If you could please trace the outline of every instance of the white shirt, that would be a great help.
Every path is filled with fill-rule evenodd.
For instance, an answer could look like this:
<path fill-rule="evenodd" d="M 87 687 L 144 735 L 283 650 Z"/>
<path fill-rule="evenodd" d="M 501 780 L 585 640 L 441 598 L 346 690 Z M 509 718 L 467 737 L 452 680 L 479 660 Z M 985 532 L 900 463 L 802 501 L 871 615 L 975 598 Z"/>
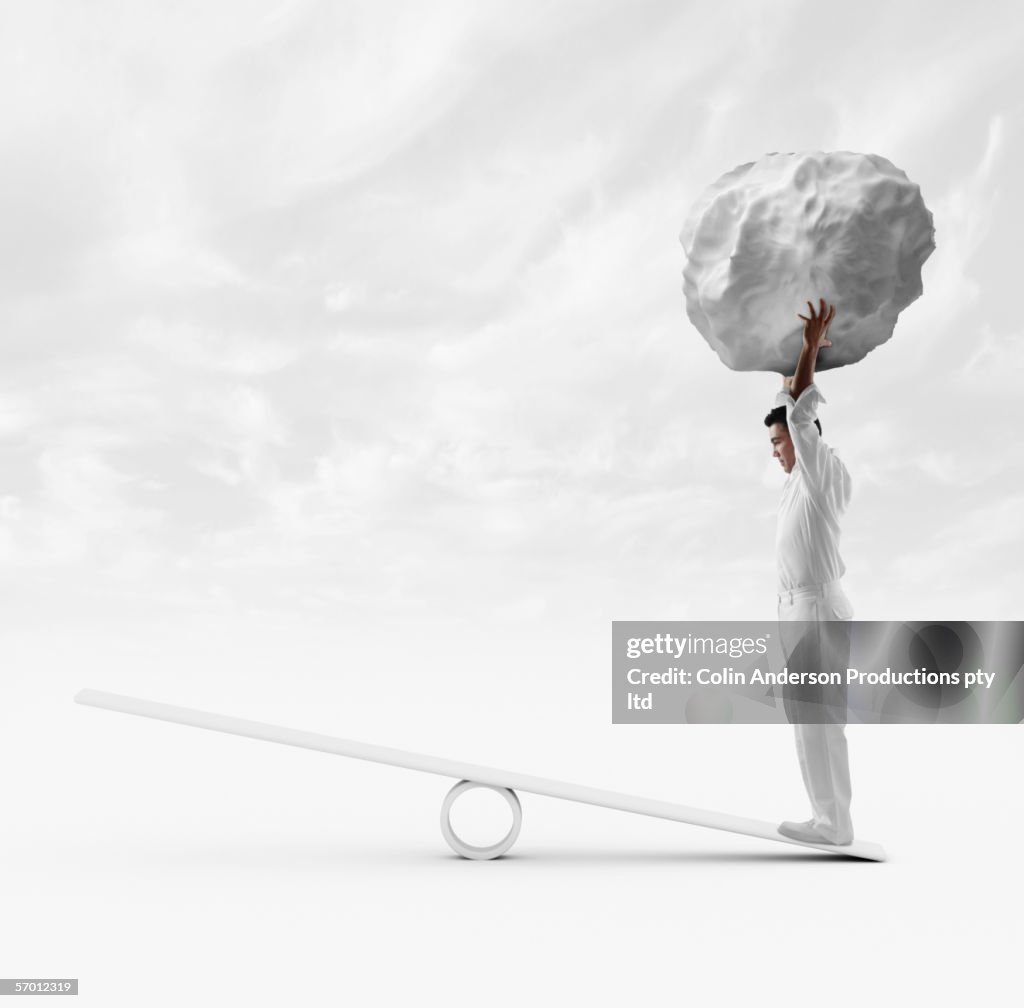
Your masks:
<path fill-rule="evenodd" d="M 826 401 L 814 383 L 804 389 L 797 401 L 785 389 L 777 394 L 775 406 L 785 405 L 789 434 L 794 446 L 796 461 L 785 483 L 778 513 L 776 548 L 779 592 L 826 583 L 842 576 L 846 569 L 839 553 L 840 515 L 847 509 L 852 489 L 850 475 L 834 451 L 824 442 L 815 425 L 817 403 Z"/>

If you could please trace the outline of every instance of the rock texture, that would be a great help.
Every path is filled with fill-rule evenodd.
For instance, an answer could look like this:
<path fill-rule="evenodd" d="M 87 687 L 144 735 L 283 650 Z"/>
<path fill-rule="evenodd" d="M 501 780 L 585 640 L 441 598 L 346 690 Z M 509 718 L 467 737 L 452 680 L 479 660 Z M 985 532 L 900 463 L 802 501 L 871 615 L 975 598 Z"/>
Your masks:
<path fill-rule="evenodd" d="M 682 274 L 688 318 L 730 369 L 793 374 L 802 344 L 803 323 L 795 316 L 808 313 L 806 301 L 823 297 L 837 309 L 828 336 L 834 344 L 818 351 L 818 371 L 854 363 L 891 337 L 899 313 L 922 294 L 921 267 L 935 248 L 933 219 L 916 185 L 883 156 L 845 152 L 773 153 L 726 173 L 705 191 L 695 203 L 679 236 L 688 260 Z"/>

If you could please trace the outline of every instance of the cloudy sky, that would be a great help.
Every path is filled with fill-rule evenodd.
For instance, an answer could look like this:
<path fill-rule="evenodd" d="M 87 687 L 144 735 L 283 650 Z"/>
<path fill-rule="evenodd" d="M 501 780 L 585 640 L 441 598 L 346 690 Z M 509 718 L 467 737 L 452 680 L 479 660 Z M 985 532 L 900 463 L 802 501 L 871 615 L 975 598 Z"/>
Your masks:
<path fill-rule="evenodd" d="M 720 174 L 771 151 L 841 150 L 880 153 L 908 173 L 934 214 L 937 249 L 924 267 L 924 296 L 901 315 L 893 340 L 859 365 L 823 376 L 825 431 L 853 475 L 855 497 L 843 536 L 848 592 L 861 618 L 1016 618 L 1022 590 L 1021 337 L 1018 295 L 1024 22 L 1014 4 L 859 3 L 742 0 L 715 2 L 250 2 L 7 5 L 0 34 L 3 366 L 0 370 L 0 581 L 9 625 L 41 633 L 78 619 L 125 634 L 142 621 L 173 628 L 206 617 L 357 627 L 376 620 L 452 621 L 552 634 L 566 620 L 605 638 L 610 619 L 769 618 L 774 614 L 774 517 L 783 479 L 761 423 L 778 379 L 728 371 L 685 318 L 678 233 L 691 203 Z"/>

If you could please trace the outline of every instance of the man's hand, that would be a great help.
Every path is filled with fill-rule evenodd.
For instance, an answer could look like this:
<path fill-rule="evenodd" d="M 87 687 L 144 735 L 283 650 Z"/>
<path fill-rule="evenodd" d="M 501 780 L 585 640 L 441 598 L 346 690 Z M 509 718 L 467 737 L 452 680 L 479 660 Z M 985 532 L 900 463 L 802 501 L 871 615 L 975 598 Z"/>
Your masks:
<path fill-rule="evenodd" d="M 803 346 L 793 378 L 789 385 L 790 394 L 795 401 L 813 381 L 817 354 L 820 347 L 833 345 L 825 336 L 835 313 L 834 305 L 830 305 L 826 314 L 824 299 L 820 299 L 820 312 L 816 314 L 813 306 L 809 300 L 810 318 L 797 314 L 805 323 Z"/>
<path fill-rule="evenodd" d="M 810 318 L 799 314 L 796 316 L 805 322 L 804 332 L 803 336 L 805 345 L 815 348 L 833 345 L 826 337 L 826 333 L 835 313 L 835 305 L 829 305 L 829 310 L 826 315 L 824 299 L 820 299 L 820 312 L 816 315 L 815 310 L 810 301 L 806 302 L 810 310 Z"/>

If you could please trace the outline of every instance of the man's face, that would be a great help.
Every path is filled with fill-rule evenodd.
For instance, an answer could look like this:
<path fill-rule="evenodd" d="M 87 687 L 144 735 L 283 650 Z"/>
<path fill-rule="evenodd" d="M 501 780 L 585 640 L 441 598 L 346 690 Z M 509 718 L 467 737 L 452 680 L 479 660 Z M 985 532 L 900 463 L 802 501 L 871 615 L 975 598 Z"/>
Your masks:
<path fill-rule="evenodd" d="M 786 426 L 781 423 L 774 423 L 769 429 L 770 440 L 773 448 L 773 457 L 778 459 L 782 467 L 787 474 L 791 472 L 795 463 L 795 450 Z"/>

